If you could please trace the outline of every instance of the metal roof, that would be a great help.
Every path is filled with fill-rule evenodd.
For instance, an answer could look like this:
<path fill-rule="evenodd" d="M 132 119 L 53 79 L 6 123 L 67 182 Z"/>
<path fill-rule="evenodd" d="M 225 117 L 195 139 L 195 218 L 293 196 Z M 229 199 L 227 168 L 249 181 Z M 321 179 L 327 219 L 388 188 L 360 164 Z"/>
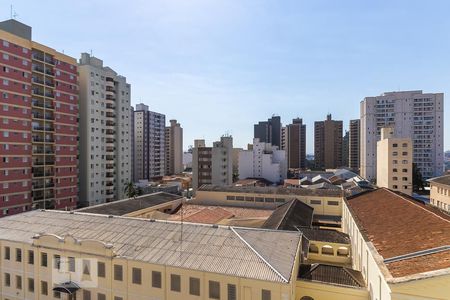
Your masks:
<path fill-rule="evenodd" d="M 300 265 L 298 277 L 299 279 L 315 281 L 346 286 L 361 288 L 361 287 L 365 287 L 365 282 L 361 272 L 351 269 L 343 267 L 323 264 L 315 264 L 311 265 Z"/>
<path fill-rule="evenodd" d="M 40 234 L 51 234 L 61 237 L 71 236 L 78 240 L 95 240 L 111 245 L 114 252 L 117 256 L 149 263 L 183 268 L 267 281 L 286 283 L 292 281 L 291 275 L 301 240 L 301 233 L 289 231 L 280 231 L 187 223 L 160 221 L 151 221 L 142 219 L 126 217 L 109 217 L 105 215 L 92 214 L 77 212 L 49 211 L 37 210 L 0 219 L 0 239 L 31 244 L 35 235 Z"/>
<path fill-rule="evenodd" d="M 270 194 L 282 196 L 288 195 L 309 196 L 337 197 L 342 197 L 343 193 L 339 188 L 338 190 L 332 189 L 333 190 L 327 189 L 323 190 L 319 189 L 293 188 L 288 188 L 280 186 L 274 187 L 243 186 L 230 186 L 208 185 L 203 185 L 197 190 L 200 191 L 222 192 L 235 193 L 243 193 L 266 194 Z"/>

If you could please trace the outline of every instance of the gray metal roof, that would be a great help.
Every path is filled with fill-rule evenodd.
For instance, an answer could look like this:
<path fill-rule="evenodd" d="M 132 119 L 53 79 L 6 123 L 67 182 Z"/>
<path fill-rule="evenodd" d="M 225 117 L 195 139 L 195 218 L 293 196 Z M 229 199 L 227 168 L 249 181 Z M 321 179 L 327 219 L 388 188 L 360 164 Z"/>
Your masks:
<path fill-rule="evenodd" d="M 286 283 L 292 280 L 291 275 L 301 239 L 301 233 L 289 231 L 280 231 L 207 225 L 188 223 L 157 221 L 126 217 L 115 217 L 77 212 L 49 211 L 37 210 L 0 219 L 0 239 L 4 240 L 22 242 L 32 244 L 35 234 L 53 234 L 60 237 L 71 236 L 79 240 L 92 239 L 113 245 L 113 250 L 117 256 L 159 265 L 165 265 L 202 271 L 267 281 Z M 181 228 L 183 239 L 181 243 Z"/>
<path fill-rule="evenodd" d="M 338 197 L 342 197 L 343 193 L 340 189 L 335 190 L 325 189 L 326 190 L 318 189 L 294 188 L 288 188 L 280 186 L 274 187 L 243 186 L 230 186 L 208 185 L 203 185 L 197 190 L 200 191 L 225 192 L 234 193 L 246 193 L 265 194 L 284 195 L 315 196 Z"/>
<path fill-rule="evenodd" d="M 163 192 L 154 193 L 133 198 L 129 198 L 108 203 L 106 203 L 79 209 L 77 211 L 81 212 L 101 214 L 121 216 L 143 209 L 149 208 L 155 206 L 184 198 L 181 196 Z"/>

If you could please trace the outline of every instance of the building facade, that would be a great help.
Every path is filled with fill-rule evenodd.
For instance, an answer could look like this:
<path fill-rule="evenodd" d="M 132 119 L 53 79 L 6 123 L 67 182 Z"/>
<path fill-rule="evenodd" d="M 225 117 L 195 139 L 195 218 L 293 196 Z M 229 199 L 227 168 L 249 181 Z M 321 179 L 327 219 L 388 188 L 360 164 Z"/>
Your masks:
<path fill-rule="evenodd" d="M 444 176 L 433 178 L 428 180 L 430 184 L 430 204 L 439 208 L 440 209 L 450 213 L 450 175 L 444 175 Z"/>
<path fill-rule="evenodd" d="M 353 171 L 358 172 L 360 168 L 360 122 L 359 118 L 354 120 L 350 120 L 349 129 L 349 166 Z"/>
<path fill-rule="evenodd" d="M 170 120 L 170 126 L 165 128 L 165 160 L 166 158 L 165 169 L 166 167 L 165 174 L 168 175 L 178 174 L 184 171 L 183 164 L 183 129 L 180 125 L 176 120 Z"/>
<path fill-rule="evenodd" d="M 142 179 L 150 180 L 150 178 L 164 176 L 166 170 L 165 165 L 166 144 L 165 140 L 166 134 L 165 119 L 165 115 L 156 112 L 150 111 L 148 106 L 141 103 L 141 104 L 136 105 L 136 109 L 134 112 L 134 143 L 133 147 L 134 151 L 134 159 L 133 163 L 134 175 L 133 181 L 136 182 Z"/>
<path fill-rule="evenodd" d="M 361 163 L 361 175 L 369 180 L 374 180 L 376 176 L 376 143 L 380 138 L 380 131 L 382 127 L 393 126 L 397 137 L 411 137 L 413 144 L 413 161 L 421 172 L 422 176 L 426 179 L 433 177 L 440 176 L 443 172 L 443 138 L 444 122 L 443 118 L 444 104 L 443 93 L 424 93 L 420 90 L 416 91 L 387 92 L 375 97 L 365 97 L 360 106 L 361 132 L 361 151 L 360 155 Z"/>
<path fill-rule="evenodd" d="M 231 136 L 226 135 L 221 137 L 220 141 L 214 142 L 212 147 L 206 147 L 205 140 L 195 140 L 194 144 L 192 160 L 192 182 L 193 190 L 196 191 L 198 187 L 202 186 L 204 184 L 231 185 L 233 181 L 233 140 Z"/>
<path fill-rule="evenodd" d="M 328 113 L 326 121 L 316 121 L 314 131 L 314 154 L 316 167 L 322 169 L 334 169 L 342 166 L 342 146 L 343 126 L 343 122 L 341 121 L 332 120 L 332 115 Z"/>
<path fill-rule="evenodd" d="M 254 125 L 254 138 L 258 138 L 261 142 L 270 143 L 273 145 L 278 147 L 278 149 L 281 149 L 282 131 L 281 118 L 278 116 L 273 116 L 266 121 L 262 121 Z"/>
<path fill-rule="evenodd" d="M 395 138 L 395 133 L 393 128 L 387 127 L 381 129 L 381 140 L 377 142 L 377 186 L 388 188 L 395 191 L 399 191 L 408 195 L 412 195 L 413 186 L 412 185 L 412 141 L 408 138 Z"/>
<path fill-rule="evenodd" d="M 80 85 L 80 159 L 81 163 L 80 168 L 80 198 L 84 206 L 114 201 L 125 197 L 124 188 L 127 182 L 131 181 L 131 120 L 130 113 L 131 109 L 130 98 L 131 89 L 125 77 L 119 75 L 112 69 L 103 65 L 103 61 L 86 53 L 82 53 L 79 63 Z"/>
<path fill-rule="evenodd" d="M 345 167 L 349 167 L 349 131 L 345 131 L 345 133 L 342 140 L 342 166 Z"/>
<path fill-rule="evenodd" d="M 253 141 L 253 146 L 251 150 L 241 150 L 239 153 L 239 167 L 238 169 L 239 179 L 254 178 L 263 178 L 271 182 L 276 183 L 282 182 L 283 180 L 287 178 L 287 159 L 285 150 L 281 150 L 269 143 L 258 142 L 260 141 L 256 137 Z"/>
<path fill-rule="evenodd" d="M 283 126 L 281 129 L 281 150 L 287 150 L 288 144 L 288 131 L 287 126 Z"/>
<path fill-rule="evenodd" d="M 1 207 L 0 217 L 27 211 L 36 208 L 72 209 L 76 207 L 78 199 L 78 97 L 78 78 L 76 60 L 53 49 L 32 40 L 32 28 L 15 20 L 0 22 L 0 116 L 1 122 L 0 145 L 0 191 Z"/>
<path fill-rule="evenodd" d="M 306 126 L 303 122 L 301 118 L 293 119 L 292 124 L 286 125 L 287 138 L 286 138 L 288 166 L 289 169 L 302 169 L 306 168 Z"/>

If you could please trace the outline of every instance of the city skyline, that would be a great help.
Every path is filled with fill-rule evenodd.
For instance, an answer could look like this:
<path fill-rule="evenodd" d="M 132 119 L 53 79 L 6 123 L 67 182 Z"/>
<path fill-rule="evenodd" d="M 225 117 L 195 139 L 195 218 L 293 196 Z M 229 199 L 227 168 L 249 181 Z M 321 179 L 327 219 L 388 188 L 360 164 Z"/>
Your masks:
<path fill-rule="evenodd" d="M 107 61 L 109 66 L 120 71 L 133 84 L 132 105 L 143 102 L 152 110 L 165 113 L 169 119 L 177 119 L 184 128 L 184 150 L 196 139 L 203 138 L 209 143 L 224 133 L 233 134 L 235 147 L 243 147 L 252 140 L 254 122 L 269 118 L 274 114 L 280 115 L 284 124 L 297 117 L 302 118 L 307 126 L 307 153 L 313 153 L 313 123 L 331 112 L 335 119 L 344 121 L 344 129 L 348 129 L 348 120 L 359 118 L 359 104 L 366 96 L 376 96 L 389 91 L 420 89 L 427 92 L 448 94 L 450 62 L 445 59 L 450 46 L 447 36 L 450 23 L 444 15 L 450 5 L 441 0 L 425 5 L 408 1 L 365 3 L 350 1 L 338 4 L 331 1 L 315 1 L 311 3 L 286 2 L 282 5 L 274 2 L 202 1 L 131 1 L 125 11 L 120 2 L 100 1 L 81 3 L 69 1 L 53 7 L 50 1 L 35 3 L 27 1 L 13 1 L 19 20 L 33 27 L 33 38 L 77 58 L 83 52 L 92 50 L 93 55 Z M 43 5 L 53 11 L 54 22 L 60 24 L 57 28 L 34 13 Z M 426 22 L 410 22 L 430 13 L 436 17 Z M 450 149 L 450 132 L 446 131 L 444 141 L 444 149 Z M 209 126 L 199 126 L 196 114 L 202 114 L 202 122 Z M 3 11 L 2 19 L 10 18 L 7 5 Z M 444 115 L 449 115 L 450 108 L 444 104 Z M 444 127 L 450 129 L 450 120 L 446 117 Z M 48 35 L 50 26 L 54 34 Z M 122 36 L 119 43 L 116 36 Z"/>

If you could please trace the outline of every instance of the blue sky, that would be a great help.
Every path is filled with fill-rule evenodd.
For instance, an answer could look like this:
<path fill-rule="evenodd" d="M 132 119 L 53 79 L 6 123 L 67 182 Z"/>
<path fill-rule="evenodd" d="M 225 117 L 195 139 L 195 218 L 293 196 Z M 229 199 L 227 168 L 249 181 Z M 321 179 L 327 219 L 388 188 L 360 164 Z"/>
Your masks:
<path fill-rule="evenodd" d="M 81 52 L 91 52 L 119 73 L 125 76 L 132 85 L 132 103 L 147 103 L 152 110 L 166 114 L 167 119 L 176 118 L 184 128 L 184 144 L 186 149 L 197 137 L 212 142 L 225 133 L 233 134 L 235 146 L 243 147 L 252 140 L 254 123 L 278 113 L 286 125 L 294 117 L 302 117 L 307 125 L 307 152 L 313 152 L 313 121 L 325 119 L 327 113 L 333 113 L 333 118 L 343 120 L 346 128 L 349 120 L 359 117 L 359 103 L 366 96 L 378 95 L 386 91 L 421 89 L 427 92 L 443 92 L 450 95 L 450 1 L 414 1 L 310 0 L 306 1 L 224 0 L 96 0 L 60 1 L 0 0 L 0 14 L 3 19 L 9 18 L 9 4 L 13 4 L 19 20 L 33 27 L 33 39 L 79 59 Z M 445 103 L 445 149 L 450 149 L 450 104 Z"/>

